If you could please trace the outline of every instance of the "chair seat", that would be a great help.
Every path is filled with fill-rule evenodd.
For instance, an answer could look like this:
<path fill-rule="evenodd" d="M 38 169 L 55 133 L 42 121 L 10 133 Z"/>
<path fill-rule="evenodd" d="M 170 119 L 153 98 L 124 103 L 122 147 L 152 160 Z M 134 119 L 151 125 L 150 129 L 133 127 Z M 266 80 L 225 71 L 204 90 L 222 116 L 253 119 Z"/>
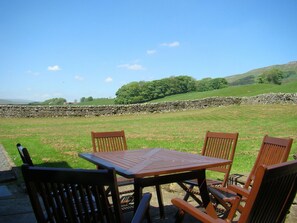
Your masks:
<path fill-rule="evenodd" d="M 129 212 L 134 210 L 134 196 L 133 194 L 131 195 L 122 195 L 120 198 L 121 208 L 123 212 Z"/>
<path fill-rule="evenodd" d="M 237 194 L 231 191 L 223 190 L 219 189 L 221 188 L 212 187 L 208 187 L 208 191 L 213 195 L 216 197 L 220 198 L 220 199 L 224 200 L 232 198 L 234 198 Z"/>
<path fill-rule="evenodd" d="M 118 186 L 122 186 L 126 188 L 124 190 L 120 190 L 119 188 L 119 194 L 121 195 L 120 200 L 121 208 L 123 212 L 129 212 L 134 210 L 134 188 L 132 184 L 134 183 L 134 180 L 132 179 L 126 178 L 121 176 L 117 176 L 117 180 Z"/>
<path fill-rule="evenodd" d="M 222 181 L 220 180 L 210 179 L 205 180 L 207 181 L 207 185 L 221 185 L 222 183 Z M 198 184 L 197 180 L 188 180 L 186 181 L 183 182 L 192 186 L 198 186 Z"/>

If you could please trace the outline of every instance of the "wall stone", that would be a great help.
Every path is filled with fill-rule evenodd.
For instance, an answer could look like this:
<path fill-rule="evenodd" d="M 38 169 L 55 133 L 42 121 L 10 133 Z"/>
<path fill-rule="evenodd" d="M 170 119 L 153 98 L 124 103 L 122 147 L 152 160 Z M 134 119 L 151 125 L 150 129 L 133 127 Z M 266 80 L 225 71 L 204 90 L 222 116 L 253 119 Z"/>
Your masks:
<path fill-rule="evenodd" d="M 150 103 L 127 105 L 117 105 L 95 106 L 75 106 L 71 105 L 57 106 L 41 106 L 19 105 L 0 105 L 0 117 L 11 118 L 26 118 L 49 117 L 78 117 L 101 116 L 141 113 L 156 113 L 178 111 L 184 110 L 203 109 L 212 107 L 247 104 L 297 104 L 297 93 L 290 94 L 282 93 L 278 93 L 276 94 L 266 94 L 250 97 L 212 97 L 203 99 L 195 100 L 180 101 L 156 103 Z"/>

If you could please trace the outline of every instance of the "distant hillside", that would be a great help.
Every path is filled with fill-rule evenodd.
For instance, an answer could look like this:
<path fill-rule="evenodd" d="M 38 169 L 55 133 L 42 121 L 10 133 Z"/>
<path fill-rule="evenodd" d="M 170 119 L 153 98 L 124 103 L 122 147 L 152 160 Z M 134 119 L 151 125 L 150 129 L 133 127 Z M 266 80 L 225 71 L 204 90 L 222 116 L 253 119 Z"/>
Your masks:
<path fill-rule="evenodd" d="M 0 99 L 0 104 L 28 104 L 32 102 L 32 101 L 27 100 L 15 99 Z"/>
<path fill-rule="evenodd" d="M 269 70 L 273 68 L 276 68 L 284 72 L 285 76 L 287 76 L 283 79 L 283 83 L 289 82 L 295 80 L 297 80 L 297 61 L 293 61 L 286 64 L 278 65 L 274 65 L 261 68 L 255 69 L 252 70 L 242 74 L 238 74 L 226 77 L 225 78 L 229 83 L 231 85 L 243 85 L 256 83 L 257 79 L 257 77 L 263 73 L 264 71 Z"/>

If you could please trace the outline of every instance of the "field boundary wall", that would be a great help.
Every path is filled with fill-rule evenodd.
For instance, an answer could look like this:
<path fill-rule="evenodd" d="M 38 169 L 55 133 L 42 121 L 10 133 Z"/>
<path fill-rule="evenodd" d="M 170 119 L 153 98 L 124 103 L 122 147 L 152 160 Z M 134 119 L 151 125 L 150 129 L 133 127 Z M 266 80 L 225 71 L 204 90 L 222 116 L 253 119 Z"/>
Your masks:
<path fill-rule="evenodd" d="M 93 106 L 75 106 L 71 105 L 55 106 L 44 106 L 22 105 L 0 105 L 0 117 L 11 118 L 28 118 L 51 117 L 78 117 L 101 116 L 132 114 L 137 114 L 170 112 L 186 110 L 203 109 L 212 107 L 236 105 L 253 104 L 297 104 L 297 93 L 277 93 L 273 94 L 266 94 L 249 97 L 212 97 L 203 99 L 169 102 L 149 103 L 126 105 L 115 105 Z"/>

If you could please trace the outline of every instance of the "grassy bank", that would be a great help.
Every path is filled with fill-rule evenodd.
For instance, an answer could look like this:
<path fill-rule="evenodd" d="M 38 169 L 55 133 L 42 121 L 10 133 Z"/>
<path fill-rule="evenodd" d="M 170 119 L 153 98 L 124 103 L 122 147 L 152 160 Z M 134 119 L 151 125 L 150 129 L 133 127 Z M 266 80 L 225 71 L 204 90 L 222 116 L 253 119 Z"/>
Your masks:
<path fill-rule="evenodd" d="M 236 106 L 222 107 L 171 113 L 138 115 L 131 115 L 85 118 L 50 118 L 20 119 L 16 118 L 10 119 L 0 118 L 0 142 L 5 148 L 16 165 L 20 165 L 21 161 L 14 145 L 19 142 L 28 148 L 32 156 L 33 161 L 37 164 L 54 165 L 64 163 L 65 166 L 80 168 L 93 168 L 95 166 L 77 157 L 78 152 L 83 152 L 92 151 L 90 131 L 100 131 L 125 130 L 129 149 L 145 148 L 152 147 L 159 147 L 195 153 L 199 153 L 202 146 L 205 133 L 207 131 L 239 132 L 239 140 L 232 172 L 249 172 L 254 162 L 263 137 L 266 134 L 279 137 L 292 137 L 294 141 L 290 156 L 292 160 L 292 154 L 297 153 L 297 105 L 256 105 L 251 106 Z"/>
<path fill-rule="evenodd" d="M 297 81 L 293 81 L 295 82 L 291 82 L 280 85 L 270 84 L 257 84 L 237 86 L 232 86 L 230 87 L 217 90 L 202 92 L 193 92 L 182 94 L 174 95 L 155 100 L 151 101 L 149 101 L 153 103 L 158 102 L 170 101 L 185 100 L 193 100 L 205 98 L 210 97 L 218 97 L 216 96 L 225 97 L 231 96 L 236 97 L 245 97 L 254 96 L 262 94 L 273 93 L 296 93 L 297 85 Z"/>

